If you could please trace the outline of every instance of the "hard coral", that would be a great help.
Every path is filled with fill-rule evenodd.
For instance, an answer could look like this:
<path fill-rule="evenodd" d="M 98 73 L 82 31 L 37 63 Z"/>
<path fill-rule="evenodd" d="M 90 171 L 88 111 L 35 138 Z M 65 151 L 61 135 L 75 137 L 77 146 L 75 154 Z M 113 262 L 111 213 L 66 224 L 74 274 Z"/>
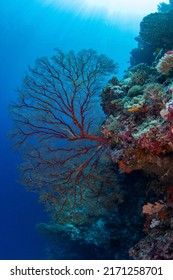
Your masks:
<path fill-rule="evenodd" d="M 144 63 L 141 63 L 129 69 L 125 76 L 130 78 L 131 80 L 131 86 L 141 85 L 141 86 L 146 82 L 153 70 L 151 67 Z"/>
<path fill-rule="evenodd" d="M 173 32 L 173 12 L 172 10 L 166 13 L 152 13 L 143 18 L 143 19 L 140 25 L 140 36 L 144 42 L 159 47 L 167 46 L 168 48 L 173 46 L 173 40 L 172 42 Z"/>
<path fill-rule="evenodd" d="M 118 110 L 122 108 L 121 107 L 119 103 L 119 99 L 123 97 L 122 96 L 126 95 L 119 81 L 114 76 L 108 83 L 103 90 L 100 95 L 101 97 L 101 105 L 105 114 L 109 115 L 113 113 L 116 108 Z"/>
<path fill-rule="evenodd" d="M 143 87 L 140 85 L 135 85 L 131 87 L 128 91 L 128 95 L 129 97 L 133 97 L 139 95 L 143 93 Z"/>
<path fill-rule="evenodd" d="M 121 83 L 120 88 L 123 93 L 109 103 L 107 103 L 107 108 L 111 107 L 111 114 L 107 120 L 105 121 L 104 128 L 109 136 L 109 140 L 112 150 L 112 161 L 118 164 L 120 172 L 125 172 L 142 169 L 146 172 L 158 174 L 160 173 L 160 178 L 166 172 L 166 168 L 169 169 L 169 165 L 172 159 L 171 155 L 173 154 L 173 128 L 172 91 L 171 89 L 172 85 L 170 78 L 164 83 L 169 85 L 166 87 L 162 84 L 158 82 L 158 74 L 144 65 L 140 65 L 140 67 L 135 67 L 135 69 L 143 71 L 147 69 L 147 74 L 143 80 L 143 85 L 135 85 L 131 88 L 138 86 L 142 87 L 142 91 L 141 94 L 133 97 L 128 94 L 129 90 L 129 86 L 131 81 L 126 79 L 131 79 L 131 68 L 125 77 L 125 78 Z M 162 167 L 162 161 L 165 165 L 165 168 Z M 116 108 L 118 104 L 120 108 Z"/>

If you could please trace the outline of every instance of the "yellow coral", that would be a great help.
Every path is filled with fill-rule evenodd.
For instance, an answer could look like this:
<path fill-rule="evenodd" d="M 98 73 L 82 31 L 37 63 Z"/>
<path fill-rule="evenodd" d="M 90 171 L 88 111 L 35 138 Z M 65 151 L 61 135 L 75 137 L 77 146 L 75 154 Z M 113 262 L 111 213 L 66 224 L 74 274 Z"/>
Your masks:
<path fill-rule="evenodd" d="M 128 113 L 129 112 L 133 113 L 139 111 L 141 107 L 141 106 L 137 107 L 132 107 L 128 109 Z"/>

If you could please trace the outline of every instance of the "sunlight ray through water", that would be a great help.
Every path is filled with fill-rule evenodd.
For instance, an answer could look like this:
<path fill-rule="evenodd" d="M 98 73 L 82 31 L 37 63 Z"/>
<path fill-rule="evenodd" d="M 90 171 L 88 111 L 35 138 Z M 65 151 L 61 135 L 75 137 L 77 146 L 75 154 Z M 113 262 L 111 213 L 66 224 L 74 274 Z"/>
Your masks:
<path fill-rule="evenodd" d="M 141 1 L 135 0 L 102 0 L 72 0 L 74 1 L 68 0 L 38 0 L 44 4 L 52 5 L 59 9 L 60 8 L 64 8 L 69 10 L 74 9 L 77 13 L 88 14 L 96 14 L 101 12 L 102 13 L 107 17 L 112 17 L 118 14 L 135 15 L 144 15 L 150 12 L 155 12 L 157 6 L 160 2 L 160 0 L 139 0 Z M 169 1 L 165 0 L 164 3 L 169 3 Z"/>

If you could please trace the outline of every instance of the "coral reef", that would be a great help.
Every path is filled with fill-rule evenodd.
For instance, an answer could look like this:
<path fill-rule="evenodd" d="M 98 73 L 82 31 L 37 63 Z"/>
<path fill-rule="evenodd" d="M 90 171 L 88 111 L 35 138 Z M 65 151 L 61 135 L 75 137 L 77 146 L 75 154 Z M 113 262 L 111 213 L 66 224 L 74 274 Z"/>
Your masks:
<path fill-rule="evenodd" d="M 138 80 L 143 84 L 141 92 L 137 91 L 136 95 L 134 94 L 134 90 L 137 86 L 132 86 L 126 85 L 127 82 L 125 77 L 125 85 L 122 80 L 120 88 L 123 93 L 117 98 L 111 101 L 111 113 L 104 124 L 104 129 L 109 135 L 109 139 L 112 149 L 112 160 L 119 165 L 121 172 L 127 172 L 141 169 L 152 172 L 156 172 L 155 169 L 158 169 L 157 173 L 162 172 L 159 174 L 163 175 L 162 161 L 167 161 L 172 160 L 173 145 L 172 120 L 172 81 L 169 79 L 165 81 L 166 86 L 157 82 L 158 80 L 158 76 L 157 72 L 151 71 L 151 72 L 146 80 L 142 78 L 138 75 Z M 113 87 L 109 90 L 112 91 L 112 96 L 116 95 Z M 116 106 L 114 112 L 112 106 L 112 105 Z M 170 164 L 165 162 L 165 167 Z M 154 82 L 149 83 L 149 79 Z M 133 94 L 129 94 L 129 92 L 133 92 Z M 104 112 L 107 113 L 108 109 Z"/>
<path fill-rule="evenodd" d="M 147 65 L 151 66 L 153 62 L 155 59 L 155 51 L 158 52 L 158 48 L 145 42 L 141 39 L 139 35 L 134 39 L 137 41 L 137 47 L 131 50 L 130 55 L 130 66 L 132 67 L 141 63 L 147 64 Z M 160 49 L 159 50 L 160 52 Z"/>
<path fill-rule="evenodd" d="M 172 38 L 173 32 L 173 6 L 171 2 L 169 4 L 161 3 L 158 7 L 158 13 L 152 13 L 144 17 L 140 24 L 140 30 L 139 34 L 135 39 L 138 44 L 137 48 L 132 49 L 130 59 L 130 63 L 131 67 L 132 67 L 141 63 L 145 63 L 150 66 L 158 62 L 158 60 L 162 57 L 164 53 L 172 49 L 173 49 L 173 42 Z"/>
<path fill-rule="evenodd" d="M 16 129 L 13 133 L 13 140 L 24 158 L 24 162 L 20 167 L 22 183 L 31 190 L 39 192 L 40 200 L 51 214 L 51 224 L 39 224 L 39 228 L 42 233 L 51 237 L 53 241 L 49 248 L 50 258 L 58 258 L 57 236 L 61 235 L 61 240 L 67 238 L 73 241 L 75 246 L 80 241 L 79 252 L 88 248 L 94 248 L 91 257 L 99 259 L 111 258 L 118 259 L 173 259 L 173 251 L 173 152 L 173 39 L 173 0 L 168 5 L 160 4 L 158 8 L 159 12 L 148 15 L 141 22 L 139 35 L 136 39 L 139 47 L 131 51 L 130 66 L 121 81 L 115 76 L 110 79 L 100 94 L 102 107 L 106 117 L 103 122 L 101 115 L 97 114 L 98 93 L 102 90 L 104 77 L 112 75 L 117 69 L 117 64 L 103 55 L 98 55 L 94 50 L 83 50 L 77 53 L 72 51 L 65 53 L 57 49 L 53 59 L 41 58 L 37 60 L 34 68 L 30 68 L 19 91 L 19 100 L 11 107 Z M 77 252 L 72 258 L 79 258 Z"/>
<path fill-rule="evenodd" d="M 140 36 L 143 41 L 149 44 L 159 47 L 168 46 L 166 47 L 171 48 L 173 45 L 172 37 L 173 35 L 173 12 L 171 9 L 169 12 L 165 13 L 152 13 L 144 17 L 140 25 Z"/>
<path fill-rule="evenodd" d="M 141 240 L 133 247 L 129 250 L 129 254 L 135 259 L 152 260 L 160 259 L 158 260 L 168 260 L 173 259 L 173 187 L 169 187 L 167 190 L 167 202 L 159 201 L 153 204 L 147 203 L 149 204 L 143 206 L 143 212 L 146 216 L 146 220 L 144 226 L 144 231 L 146 232 L 147 236 Z"/>
<path fill-rule="evenodd" d="M 117 174 L 115 167 L 113 167 L 115 178 L 112 173 L 110 178 L 114 177 L 116 184 L 123 186 L 120 194 L 124 196 L 122 202 L 117 205 L 116 201 L 110 201 L 112 207 L 106 207 L 102 215 L 98 215 L 99 209 L 97 204 L 91 218 L 91 216 L 87 218 L 84 222 L 78 224 L 68 220 L 65 224 L 58 224 L 53 218 L 52 223 L 46 224 L 40 223 L 38 226 L 40 233 L 48 239 L 48 248 L 49 258 L 54 259 L 65 257 L 64 252 L 64 249 L 70 258 L 71 259 L 78 259 L 82 258 L 93 259 L 130 259 L 128 250 L 138 242 L 142 236 L 144 238 L 143 229 L 144 218 L 141 215 L 141 209 L 144 202 L 144 190 L 143 186 L 146 180 L 146 179 L 141 172 L 140 177 L 135 172 L 127 177 L 122 174 Z M 58 237 L 64 238 L 63 244 L 68 244 L 67 248 L 61 245 Z M 68 252 L 70 248 L 74 248 L 72 252 Z M 83 255 L 80 251 L 78 256 L 78 250 L 83 251 Z M 69 239 L 71 240 L 71 243 L 69 244 Z M 92 248 L 91 252 L 89 248 Z"/>
<path fill-rule="evenodd" d="M 169 11 L 173 9 L 173 1 L 171 0 L 169 0 L 169 4 L 164 3 L 166 2 L 161 2 L 158 6 L 158 12 L 163 12 L 164 13 Z"/>
<path fill-rule="evenodd" d="M 173 68 L 173 51 L 169 51 L 161 58 L 156 66 L 157 71 L 162 74 L 168 74 Z"/>
<path fill-rule="evenodd" d="M 127 83 L 126 79 L 130 80 L 128 82 L 128 85 L 132 86 L 141 85 L 141 86 L 145 83 L 147 83 L 147 79 L 148 80 L 150 76 L 151 78 L 151 74 L 154 70 L 151 67 L 144 63 L 139 63 L 139 64 L 135 66 L 130 68 L 129 71 L 127 71 L 124 77 L 125 78 L 124 82 Z"/>
<path fill-rule="evenodd" d="M 144 229 L 145 236 L 135 245 L 129 250 L 129 255 L 134 259 L 143 259 L 147 260 L 154 259 L 160 259 L 169 260 L 173 258 L 173 236 L 172 232 L 173 226 L 173 189 L 172 185 L 173 177 L 173 77 L 171 70 L 172 66 L 165 65 L 160 66 L 162 61 L 169 58 L 172 54 L 170 50 L 164 57 L 155 68 L 140 64 L 127 71 L 126 75 L 119 85 L 119 91 L 121 91 L 121 95 L 111 101 L 111 111 L 103 126 L 103 133 L 109 136 L 109 140 L 111 148 L 111 156 L 114 163 L 117 164 L 120 174 L 125 174 L 129 176 L 135 172 L 143 171 L 144 176 L 149 177 L 149 182 L 144 186 L 146 195 L 144 199 L 145 203 L 141 209 L 145 218 Z M 116 96 L 113 85 L 110 89 L 112 96 Z M 105 114 L 109 112 L 109 104 L 107 103 Z M 106 94 L 110 95 L 108 91 L 103 94 L 106 101 Z M 164 72 L 165 68 L 170 70 Z M 113 111 L 112 103 L 115 107 Z M 143 69 L 147 69 L 146 73 Z M 168 71 L 169 75 L 165 75 Z"/>

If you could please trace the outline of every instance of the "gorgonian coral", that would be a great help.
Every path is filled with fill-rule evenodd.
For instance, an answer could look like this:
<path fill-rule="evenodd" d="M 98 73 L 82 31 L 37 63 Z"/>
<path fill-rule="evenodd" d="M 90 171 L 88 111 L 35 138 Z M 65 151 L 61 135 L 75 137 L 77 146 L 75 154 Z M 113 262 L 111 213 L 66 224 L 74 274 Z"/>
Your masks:
<path fill-rule="evenodd" d="M 63 216 L 76 217 L 83 216 L 78 208 L 79 204 L 84 203 L 88 196 L 97 197 L 101 184 L 99 185 L 99 175 L 96 171 L 100 157 L 107 146 L 108 140 L 101 132 L 97 133 L 98 120 L 96 100 L 104 77 L 113 73 L 116 67 L 113 61 L 104 55 L 99 55 L 93 50 L 82 50 L 77 53 L 70 51 L 65 54 L 62 50 L 56 49 L 55 54 L 51 59 L 44 57 L 37 59 L 35 67 L 30 68 L 22 83 L 17 102 L 11 106 L 11 111 L 13 116 L 15 129 L 12 133 L 15 144 L 18 150 L 22 155 L 24 159 L 24 163 L 20 165 L 21 182 L 31 189 L 41 193 L 41 200 L 54 212 L 58 213 L 63 212 Z M 89 183 L 87 177 L 95 183 L 97 177 L 97 184 L 95 184 L 93 189 Z"/>

